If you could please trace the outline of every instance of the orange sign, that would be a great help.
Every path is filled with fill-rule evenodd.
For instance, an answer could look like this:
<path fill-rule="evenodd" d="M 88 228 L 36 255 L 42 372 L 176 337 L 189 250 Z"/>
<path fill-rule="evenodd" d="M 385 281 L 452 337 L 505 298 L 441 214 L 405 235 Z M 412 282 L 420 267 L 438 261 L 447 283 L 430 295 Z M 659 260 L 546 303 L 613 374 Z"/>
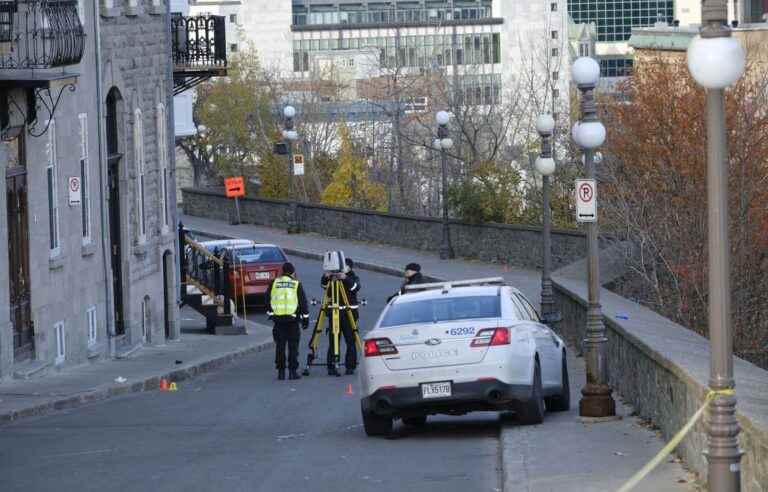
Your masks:
<path fill-rule="evenodd" d="M 225 178 L 225 185 L 226 197 L 233 198 L 245 196 L 245 191 L 244 180 L 242 176 L 239 177 Z"/>

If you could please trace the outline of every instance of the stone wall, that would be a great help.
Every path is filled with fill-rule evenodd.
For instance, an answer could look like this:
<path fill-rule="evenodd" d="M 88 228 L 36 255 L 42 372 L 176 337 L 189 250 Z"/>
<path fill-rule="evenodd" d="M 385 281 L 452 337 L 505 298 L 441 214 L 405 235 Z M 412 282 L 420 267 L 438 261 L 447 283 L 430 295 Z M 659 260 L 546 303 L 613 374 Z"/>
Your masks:
<path fill-rule="evenodd" d="M 632 405 L 639 416 L 654 423 L 668 440 L 678 432 L 701 405 L 707 390 L 709 359 L 709 344 L 707 339 L 641 306 L 604 289 L 600 294 L 607 334 L 606 355 L 610 383 L 616 394 Z M 742 489 L 746 492 L 764 492 L 768 483 L 768 372 L 737 358 L 735 364 L 738 418 L 741 425 L 740 444 L 745 453 L 741 461 Z M 561 276 L 556 273 L 553 278 L 557 306 L 564 317 L 557 330 L 572 346 L 580 348 L 585 335 L 587 289 L 584 280 Z M 701 420 L 676 450 L 690 468 L 706 480 L 707 462 L 703 455 L 707 439 L 704 424 Z"/>
<path fill-rule="evenodd" d="M 346 239 L 375 242 L 414 249 L 438 251 L 442 236 L 442 225 L 439 219 L 398 215 L 361 210 L 337 208 L 317 205 L 298 204 L 298 217 L 301 230 Z M 537 227 L 498 224 L 472 225 L 452 221 L 450 226 L 452 245 L 457 256 L 495 262 L 505 262 L 522 268 L 541 268 L 541 229 Z M 232 216 L 235 205 L 220 192 L 194 189 L 183 189 L 184 212 L 189 215 L 229 221 Z M 279 228 L 286 228 L 289 205 L 287 201 L 250 198 L 240 200 L 241 218 L 243 222 Z M 555 230 L 552 239 L 554 268 L 569 264 L 583 256 L 586 245 L 585 235 L 578 231 Z"/>

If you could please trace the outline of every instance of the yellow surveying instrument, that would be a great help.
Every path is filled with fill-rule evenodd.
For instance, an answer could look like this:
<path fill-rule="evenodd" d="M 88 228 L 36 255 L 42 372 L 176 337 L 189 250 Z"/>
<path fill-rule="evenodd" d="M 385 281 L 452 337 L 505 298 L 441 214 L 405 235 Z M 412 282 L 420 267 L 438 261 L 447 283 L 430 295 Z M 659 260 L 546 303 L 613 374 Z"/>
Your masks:
<path fill-rule="evenodd" d="M 309 344 L 310 351 L 307 357 L 307 363 L 303 373 L 306 376 L 310 375 L 310 366 L 327 366 L 329 362 L 336 371 L 336 375 L 339 376 L 340 354 L 341 316 L 347 316 L 358 350 L 362 350 L 362 342 L 359 335 L 357 323 L 353 314 L 343 282 L 339 277 L 344 262 L 343 253 L 337 252 L 327 252 L 324 261 L 324 270 L 330 272 L 329 282 L 325 289 L 319 312 Z M 324 326 L 325 321 L 329 322 L 325 331 L 331 334 L 331 348 L 329 352 L 332 359 L 323 364 L 315 363 L 316 356 Z M 338 255 L 338 258 L 328 259 L 329 255 Z M 317 301 L 313 299 L 311 305 L 317 305 Z M 361 304 L 365 305 L 367 301 L 363 300 Z"/>

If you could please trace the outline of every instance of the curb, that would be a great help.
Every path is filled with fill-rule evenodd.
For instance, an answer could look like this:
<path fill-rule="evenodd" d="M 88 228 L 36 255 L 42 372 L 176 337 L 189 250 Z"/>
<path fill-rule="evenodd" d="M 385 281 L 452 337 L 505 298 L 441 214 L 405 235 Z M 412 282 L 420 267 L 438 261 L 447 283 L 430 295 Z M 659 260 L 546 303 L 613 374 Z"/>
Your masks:
<path fill-rule="evenodd" d="M 526 467 L 526 456 L 521 450 L 523 447 L 528 445 L 529 438 L 528 429 L 520 426 L 511 427 L 507 427 L 502 419 L 500 423 L 499 442 L 500 476 L 500 490 L 503 492 L 528 492 L 530 489 L 530 483 Z"/>
<path fill-rule="evenodd" d="M 363 261 L 355 260 L 355 267 L 360 269 L 397 277 L 403 277 L 403 271 L 399 269 L 395 268 Z M 291 248 L 282 248 L 283 251 L 291 255 L 313 260 L 322 261 L 324 254 Z M 186 229 L 190 233 L 214 239 L 239 239 L 233 236 L 225 235 L 203 231 L 198 229 Z M 433 276 L 423 275 L 424 279 L 430 282 L 440 282 L 444 280 Z"/>
<path fill-rule="evenodd" d="M 54 400 L 34 405 L 29 407 L 0 414 L 0 426 L 14 422 L 23 418 L 46 415 L 59 410 L 76 408 L 92 402 L 101 401 L 117 396 L 148 391 L 153 391 L 159 389 L 160 379 L 166 379 L 170 382 L 179 382 L 191 379 L 197 376 L 220 369 L 248 355 L 268 350 L 274 346 L 274 342 L 266 341 L 240 349 L 215 358 L 194 363 L 166 373 L 149 377 L 139 381 L 123 384 L 107 384 L 97 389 L 80 394 L 64 396 Z"/>

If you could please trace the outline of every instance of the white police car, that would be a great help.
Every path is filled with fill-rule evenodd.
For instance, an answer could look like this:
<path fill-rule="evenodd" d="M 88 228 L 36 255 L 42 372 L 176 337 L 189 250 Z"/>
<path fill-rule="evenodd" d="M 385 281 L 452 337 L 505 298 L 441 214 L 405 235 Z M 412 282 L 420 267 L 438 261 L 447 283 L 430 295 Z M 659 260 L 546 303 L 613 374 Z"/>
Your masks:
<path fill-rule="evenodd" d="M 530 302 L 516 289 L 505 284 L 502 278 L 492 278 L 410 286 L 406 294 L 396 297 L 385 307 L 374 328 L 366 336 L 360 374 L 362 392 L 361 409 L 365 432 L 370 436 L 388 434 L 392 429 L 394 419 L 401 418 L 405 425 L 423 425 L 428 415 L 440 414 L 459 415 L 474 411 L 513 410 L 523 424 L 537 424 L 543 421 L 545 408 L 550 411 L 565 411 L 571 409 L 565 343 L 542 322 Z"/>

